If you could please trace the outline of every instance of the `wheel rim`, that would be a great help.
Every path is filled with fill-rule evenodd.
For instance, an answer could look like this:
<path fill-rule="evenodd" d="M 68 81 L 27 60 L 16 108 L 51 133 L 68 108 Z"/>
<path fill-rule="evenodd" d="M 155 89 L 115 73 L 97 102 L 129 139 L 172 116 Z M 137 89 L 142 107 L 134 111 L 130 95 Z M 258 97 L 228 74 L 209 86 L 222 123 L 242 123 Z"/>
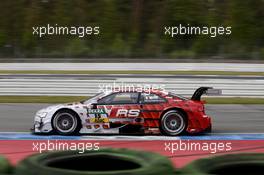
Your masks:
<path fill-rule="evenodd" d="M 183 130 L 185 126 L 184 120 L 182 116 L 176 113 L 169 113 L 171 114 L 167 114 L 164 118 L 163 123 L 164 123 L 164 127 L 166 130 L 167 131 L 172 134 L 177 134 L 183 131 Z"/>
<path fill-rule="evenodd" d="M 68 113 L 59 113 L 61 114 L 57 114 L 54 119 L 54 126 L 59 132 L 64 133 L 69 133 L 73 132 L 76 128 L 77 124 L 77 122 L 76 118 L 72 115 Z"/>

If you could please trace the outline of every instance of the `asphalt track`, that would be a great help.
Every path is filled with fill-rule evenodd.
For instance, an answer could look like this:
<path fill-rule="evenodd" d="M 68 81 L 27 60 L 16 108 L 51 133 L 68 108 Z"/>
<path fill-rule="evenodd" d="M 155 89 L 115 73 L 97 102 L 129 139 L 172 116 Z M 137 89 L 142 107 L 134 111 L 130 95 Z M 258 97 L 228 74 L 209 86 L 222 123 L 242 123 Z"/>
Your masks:
<path fill-rule="evenodd" d="M 258 133 L 264 133 L 264 105 L 206 105 L 206 110 L 208 114 L 212 116 L 213 124 L 213 130 L 212 135 L 226 134 L 230 134 L 232 133 L 236 134 Z M 29 129 L 32 127 L 34 114 L 40 109 L 49 105 L 50 104 L 0 104 L 0 132 L 29 132 Z"/>

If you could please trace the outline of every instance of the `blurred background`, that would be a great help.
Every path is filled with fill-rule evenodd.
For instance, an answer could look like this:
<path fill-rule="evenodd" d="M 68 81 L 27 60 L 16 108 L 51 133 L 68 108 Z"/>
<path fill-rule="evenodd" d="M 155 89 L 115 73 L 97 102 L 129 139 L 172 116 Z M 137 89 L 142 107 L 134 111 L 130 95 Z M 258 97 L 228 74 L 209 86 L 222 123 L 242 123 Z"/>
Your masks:
<path fill-rule="evenodd" d="M 208 59 L 214 60 L 218 59 L 226 61 L 231 60 L 245 60 L 255 62 L 264 61 L 264 0 L 184 0 L 148 0 L 124 0 L 120 1 L 116 0 L 43 0 L 1 0 L 0 5 L 0 60 L 4 61 L 6 60 L 11 61 L 17 58 L 23 58 L 44 59 L 44 61 L 51 61 L 55 58 L 71 58 L 70 61 L 80 60 L 82 61 L 103 58 L 110 60 L 115 58 L 142 59 L 176 60 L 189 59 L 193 60 Z M 32 34 L 34 26 L 46 26 L 46 24 L 64 26 L 100 26 L 100 36 L 89 36 L 82 38 L 75 36 L 66 35 L 52 36 L 51 35 L 40 38 Z M 174 38 L 164 35 L 164 26 L 177 26 L 180 24 L 194 26 L 232 26 L 232 35 L 222 35 L 212 38 L 207 35 L 184 35 Z"/>
<path fill-rule="evenodd" d="M 112 83 L 165 85 L 166 90 L 189 97 L 201 86 L 213 87 L 222 90 L 223 95 L 202 98 L 207 101 L 206 108 L 206 113 L 212 117 L 213 125 L 213 130 L 211 134 L 187 137 L 175 137 L 175 141 L 184 140 L 199 140 L 209 142 L 217 140 L 231 140 L 233 145 L 232 152 L 256 152 L 263 153 L 264 131 L 263 109 L 264 103 L 264 0 L 0 0 L 0 134 L 0 154 L 4 154 L 14 163 L 33 153 L 31 140 L 43 140 L 47 139 L 60 140 L 66 137 L 32 135 L 29 131 L 33 123 L 33 117 L 38 110 L 56 103 L 65 103 L 87 99 L 97 93 L 101 85 L 112 85 Z M 175 156 L 164 152 L 164 141 L 171 139 L 160 136 L 99 136 L 87 135 L 85 136 L 67 137 L 67 139 L 105 141 L 101 146 L 114 147 L 123 147 L 146 150 L 160 153 L 169 157 L 179 168 L 193 160 L 206 156 L 211 153 L 204 153 L 193 151 L 183 152 Z M 42 37 L 33 34 L 33 27 L 48 26 L 84 26 L 100 26 L 100 35 L 92 35 L 81 38 L 71 35 L 46 35 Z M 164 26 L 177 26 L 181 24 L 185 26 L 212 27 L 232 27 L 232 35 L 220 35 L 214 38 L 209 35 L 178 35 L 172 39 L 169 35 L 164 35 Z"/>

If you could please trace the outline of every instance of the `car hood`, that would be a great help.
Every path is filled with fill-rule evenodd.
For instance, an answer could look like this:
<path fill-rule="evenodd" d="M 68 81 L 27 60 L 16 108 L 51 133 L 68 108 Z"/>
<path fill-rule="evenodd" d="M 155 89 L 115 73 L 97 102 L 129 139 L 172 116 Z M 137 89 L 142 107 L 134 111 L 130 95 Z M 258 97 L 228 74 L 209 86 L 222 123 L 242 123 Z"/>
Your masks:
<path fill-rule="evenodd" d="M 37 113 L 39 113 L 48 112 L 46 113 L 57 111 L 58 109 L 65 108 L 78 108 L 78 107 L 80 108 L 84 106 L 88 107 L 92 104 L 85 104 L 85 105 L 79 102 L 73 102 L 73 103 L 57 104 L 46 107 L 38 111 Z"/>
<path fill-rule="evenodd" d="M 57 105 L 52 105 L 41 109 L 37 112 L 39 113 L 46 112 L 54 111 L 53 110 L 64 107 L 66 105 L 60 104 L 55 104 Z"/>

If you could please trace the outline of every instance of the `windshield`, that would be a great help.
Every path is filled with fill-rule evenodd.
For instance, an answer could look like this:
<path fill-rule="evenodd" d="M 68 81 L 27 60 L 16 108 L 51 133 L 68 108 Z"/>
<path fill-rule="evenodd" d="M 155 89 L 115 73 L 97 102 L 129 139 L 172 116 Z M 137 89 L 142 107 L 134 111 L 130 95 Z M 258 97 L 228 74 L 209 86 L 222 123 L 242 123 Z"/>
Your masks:
<path fill-rule="evenodd" d="M 86 100 L 81 101 L 81 103 L 86 104 L 88 104 L 96 101 L 102 97 L 106 95 L 102 92 L 99 93 Z"/>

